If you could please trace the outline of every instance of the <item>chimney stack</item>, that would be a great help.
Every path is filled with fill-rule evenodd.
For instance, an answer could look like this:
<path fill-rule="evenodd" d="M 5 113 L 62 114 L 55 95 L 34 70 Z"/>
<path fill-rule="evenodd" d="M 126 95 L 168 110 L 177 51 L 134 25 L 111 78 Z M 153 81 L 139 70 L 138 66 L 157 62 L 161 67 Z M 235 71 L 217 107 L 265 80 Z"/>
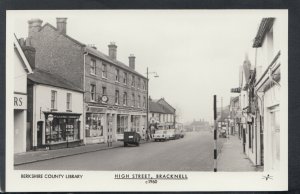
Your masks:
<path fill-rule="evenodd" d="M 66 24 L 67 18 L 56 18 L 57 24 L 57 29 L 60 33 L 65 34 L 66 34 Z"/>
<path fill-rule="evenodd" d="M 28 34 L 28 38 L 31 38 L 35 33 L 39 31 L 43 22 L 41 19 L 32 19 L 28 21 L 28 28 L 29 26 Z"/>
<path fill-rule="evenodd" d="M 135 56 L 132 54 L 130 54 L 129 58 L 128 56 L 129 60 L 129 67 L 134 70 L 135 68 Z"/>
<path fill-rule="evenodd" d="M 109 49 L 109 57 L 113 59 L 114 60 L 116 60 L 117 56 L 117 45 L 116 47 L 115 42 L 112 42 L 108 45 Z"/>

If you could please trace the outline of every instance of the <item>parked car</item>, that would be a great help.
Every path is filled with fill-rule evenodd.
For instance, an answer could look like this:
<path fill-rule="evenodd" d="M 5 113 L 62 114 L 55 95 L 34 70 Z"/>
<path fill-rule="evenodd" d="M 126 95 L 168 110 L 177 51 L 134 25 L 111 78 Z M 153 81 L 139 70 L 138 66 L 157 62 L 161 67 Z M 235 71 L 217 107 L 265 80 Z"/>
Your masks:
<path fill-rule="evenodd" d="M 225 129 L 221 129 L 220 131 L 219 129 L 219 137 L 222 138 L 227 138 L 227 133 Z"/>
<path fill-rule="evenodd" d="M 183 138 L 185 136 L 185 132 L 182 128 L 182 130 L 180 130 L 180 138 Z"/>
<path fill-rule="evenodd" d="M 168 135 L 166 130 L 157 130 L 153 135 L 153 139 L 156 141 L 165 141 L 169 139 L 169 135 Z"/>
<path fill-rule="evenodd" d="M 141 138 L 140 134 L 136 132 L 124 132 L 124 147 L 128 146 L 128 144 L 135 144 L 133 145 L 139 146 Z"/>

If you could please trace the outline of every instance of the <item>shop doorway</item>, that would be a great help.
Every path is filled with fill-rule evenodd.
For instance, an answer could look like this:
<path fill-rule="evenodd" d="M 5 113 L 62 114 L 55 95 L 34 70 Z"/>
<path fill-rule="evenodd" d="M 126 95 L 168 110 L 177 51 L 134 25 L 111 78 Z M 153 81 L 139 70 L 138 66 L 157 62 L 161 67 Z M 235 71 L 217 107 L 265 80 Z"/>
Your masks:
<path fill-rule="evenodd" d="M 37 147 L 41 147 L 43 143 L 42 144 L 43 132 L 43 121 L 38 121 L 37 124 Z"/>

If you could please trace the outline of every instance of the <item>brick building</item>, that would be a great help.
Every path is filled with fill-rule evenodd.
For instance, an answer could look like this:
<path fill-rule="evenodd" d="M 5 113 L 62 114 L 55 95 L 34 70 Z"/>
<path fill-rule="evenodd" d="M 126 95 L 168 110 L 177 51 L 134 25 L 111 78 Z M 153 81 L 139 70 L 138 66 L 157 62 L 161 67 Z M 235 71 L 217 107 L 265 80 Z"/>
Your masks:
<path fill-rule="evenodd" d="M 86 45 L 74 39 L 67 35 L 67 18 L 57 18 L 57 26 L 55 27 L 48 23 L 42 25 L 43 21 L 39 19 L 33 19 L 28 22 L 29 26 L 28 43 L 36 49 L 36 66 L 40 69 L 45 70 L 63 77 L 84 91 L 84 110 L 83 117 L 85 129 L 84 133 L 85 139 L 85 143 L 94 143 L 105 142 L 109 140 L 115 141 L 119 139 L 123 139 L 123 131 L 135 131 L 143 133 L 146 123 L 146 93 L 147 79 L 142 75 L 135 71 L 135 55 L 129 55 L 129 66 L 117 60 L 117 47 L 115 43 L 108 44 L 108 55 L 106 55 L 93 46 Z"/>

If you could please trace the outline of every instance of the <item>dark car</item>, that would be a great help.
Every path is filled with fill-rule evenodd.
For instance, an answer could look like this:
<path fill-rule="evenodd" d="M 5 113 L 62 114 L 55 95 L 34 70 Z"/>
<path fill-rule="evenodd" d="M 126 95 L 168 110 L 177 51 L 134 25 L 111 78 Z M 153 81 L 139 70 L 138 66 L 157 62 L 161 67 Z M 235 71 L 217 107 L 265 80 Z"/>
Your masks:
<path fill-rule="evenodd" d="M 124 132 L 124 147 L 128 146 L 128 144 L 135 144 L 133 145 L 139 146 L 141 138 L 140 134 L 136 132 Z"/>

